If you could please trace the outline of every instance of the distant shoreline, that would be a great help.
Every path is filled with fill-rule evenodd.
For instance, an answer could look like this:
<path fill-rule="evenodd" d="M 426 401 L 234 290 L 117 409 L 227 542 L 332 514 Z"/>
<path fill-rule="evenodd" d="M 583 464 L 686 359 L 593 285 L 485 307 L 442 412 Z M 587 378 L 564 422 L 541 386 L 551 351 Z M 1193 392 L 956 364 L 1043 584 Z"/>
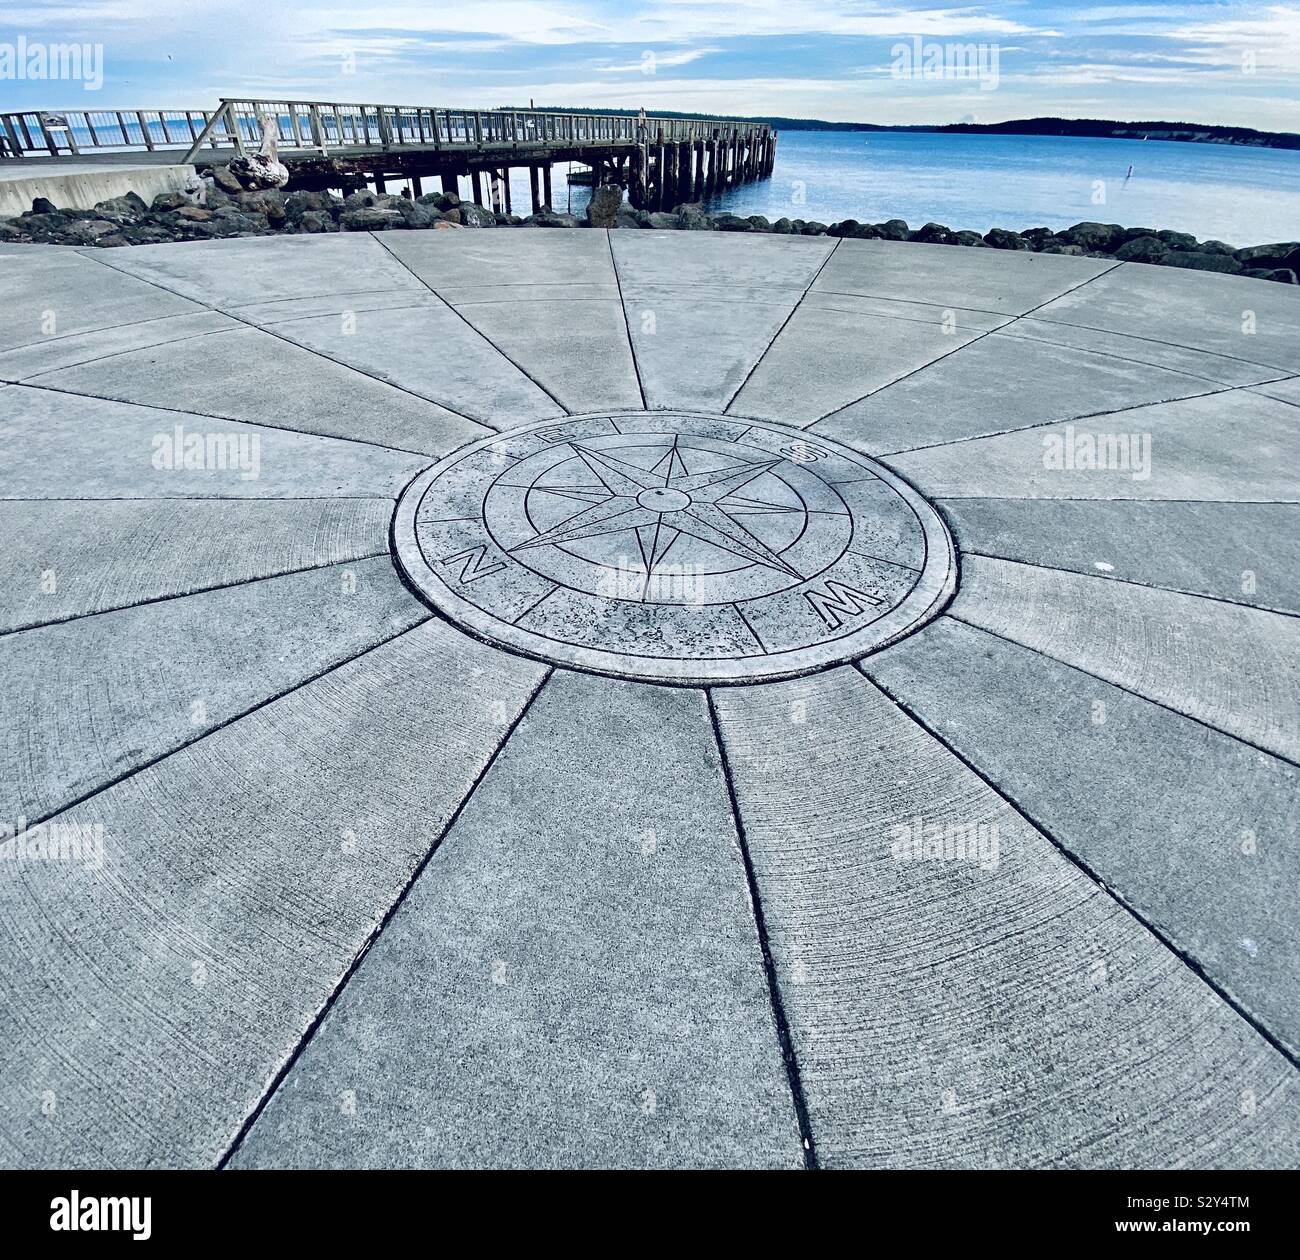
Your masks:
<path fill-rule="evenodd" d="M 765 123 L 783 131 L 876 133 L 880 132 L 1042 136 L 1063 138 L 1100 138 L 1236 145 L 1247 147 L 1300 150 L 1300 134 L 1259 130 L 1251 128 L 1160 120 L 1123 122 L 1111 120 L 1040 117 L 985 124 L 971 123 L 893 125 L 765 116 L 730 119 L 734 121 Z M 632 116 L 637 111 L 547 106 L 538 111 Z M 680 111 L 675 117 L 724 122 L 720 116 Z"/>

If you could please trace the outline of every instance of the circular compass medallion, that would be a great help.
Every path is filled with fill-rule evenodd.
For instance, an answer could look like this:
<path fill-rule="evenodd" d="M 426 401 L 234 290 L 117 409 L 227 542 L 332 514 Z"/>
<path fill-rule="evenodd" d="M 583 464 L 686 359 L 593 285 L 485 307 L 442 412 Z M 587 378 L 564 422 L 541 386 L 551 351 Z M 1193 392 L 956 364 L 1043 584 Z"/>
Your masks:
<path fill-rule="evenodd" d="M 862 656 L 912 631 L 936 614 L 956 584 L 952 538 L 934 509 L 905 482 L 866 456 L 816 435 L 736 418 L 672 412 L 634 412 L 569 417 L 504 432 L 457 451 L 416 478 L 398 502 L 393 528 L 399 564 L 423 597 L 452 622 L 498 645 L 553 662 L 625 677 L 684 683 L 752 681 L 800 674 Z"/>

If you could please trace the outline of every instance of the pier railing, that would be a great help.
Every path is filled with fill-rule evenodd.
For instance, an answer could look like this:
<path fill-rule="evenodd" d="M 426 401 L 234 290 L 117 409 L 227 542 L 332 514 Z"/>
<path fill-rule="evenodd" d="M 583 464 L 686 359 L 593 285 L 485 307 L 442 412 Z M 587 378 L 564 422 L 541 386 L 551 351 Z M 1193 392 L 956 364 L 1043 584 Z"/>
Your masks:
<path fill-rule="evenodd" d="M 211 121 L 214 112 L 201 110 L 70 110 L 50 111 L 34 110 L 0 113 L 0 157 L 19 157 L 29 155 L 77 155 L 84 151 L 108 152 L 151 151 L 158 149 L 190 148 Z"/>
<path fill-rule="evenodd" d="M 487 150 L 531 146 L 634 145 L 663 138 L 666 143 L 708 139 L 719 127 L 746 135 L 768 135 L 767 124 L 648 116 L 643 128 L 635 116 L 512 110 L 474 110 L 418 106 L 225 99 L 185 158 L 192 161 L 203 146 L 230 147 L 241 153 L 244 145 L 260 142 L 264 118 L 275 121 L 280 148 L 324 154 L 341 149 Z"/>
<path fill-rule="evenodd" d="M 633 146 L 641 143 L 705 141 L 719 133 L 749 139 L 768 136 L 768 125 L 720 119 L 699 120 L 651 115 L 642 127 L 635 116 L 523 110 L 475 110 L 435 107 L 223 98 L 216 111 L 178 110 L 28 111 L 0 114 L 0 131 L 6 156 L 77 154 L 87 151 L 148 151 L 185 147 L 183 162 L 193 162 L 202 149 L 228 149 L 237 154 L 260 143 L 265 119 L 273 119 L 281 150 L 324 155 L 339 149 L 389 150 L 402 149 L 491 151 L 528 146 Z"/>

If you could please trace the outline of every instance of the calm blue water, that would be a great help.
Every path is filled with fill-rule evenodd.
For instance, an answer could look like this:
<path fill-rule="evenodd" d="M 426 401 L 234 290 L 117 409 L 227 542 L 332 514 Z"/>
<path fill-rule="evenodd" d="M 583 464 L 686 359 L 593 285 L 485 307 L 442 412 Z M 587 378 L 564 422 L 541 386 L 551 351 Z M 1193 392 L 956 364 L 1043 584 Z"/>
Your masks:
<path fill-rule="evenodd" d="M 823 221 L 905 219 L 915 229 L 931 219 L 954 229 L 1049 227 L 1056 230 L 1086 219 L 1177 230 L 1242 246 L 1300 238 L 1300 151 L 1158 141 L 905 133 L 784 132 L 780 133 L 773 179 L 735 189 L 714 200 L 709 210 Z M 561 167 L 555 168 L 557 209 L 567 201 Z M 1093 204 L 1094 181 L 1105 182 L 1105 204 Z M 574 209 L 585 207 L 588 191 L 573 187 Z"/>

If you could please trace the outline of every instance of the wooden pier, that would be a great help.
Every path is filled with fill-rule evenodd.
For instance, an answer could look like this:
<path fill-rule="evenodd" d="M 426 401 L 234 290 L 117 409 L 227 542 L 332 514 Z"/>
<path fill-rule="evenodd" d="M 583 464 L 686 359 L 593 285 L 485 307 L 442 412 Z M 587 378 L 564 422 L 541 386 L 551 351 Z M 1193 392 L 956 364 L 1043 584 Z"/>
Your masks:
<path fill-rule="evenodd" d="M 653 211 L 708 198 L 729 187 L 771 177 L 778 134 L 767 124 L 727 120 L 509 110 L 480 111 L 431 107 L 223 99 L 216 111 L 32 111 L 0 115 L 0 137 L 8 154 L 17 157 L 141 153 L 186 149 L 179 161 L 202 168 L 220 164 L 261 144 L 265 119 L 274 120 L 278 157 L 290 171 L 290 187 L 350 191 L 371 182 L 382 191 L 391 179 L 408 183 L 419 196 L 426 178 L 499 212 L 512 213 L 509 171 L 528 169 L 533 212 L 552 204 L 551 171 L 555 163 L 580 162 L 592 168 L 594 184 L 621 184 L 634 207 Z"/>

